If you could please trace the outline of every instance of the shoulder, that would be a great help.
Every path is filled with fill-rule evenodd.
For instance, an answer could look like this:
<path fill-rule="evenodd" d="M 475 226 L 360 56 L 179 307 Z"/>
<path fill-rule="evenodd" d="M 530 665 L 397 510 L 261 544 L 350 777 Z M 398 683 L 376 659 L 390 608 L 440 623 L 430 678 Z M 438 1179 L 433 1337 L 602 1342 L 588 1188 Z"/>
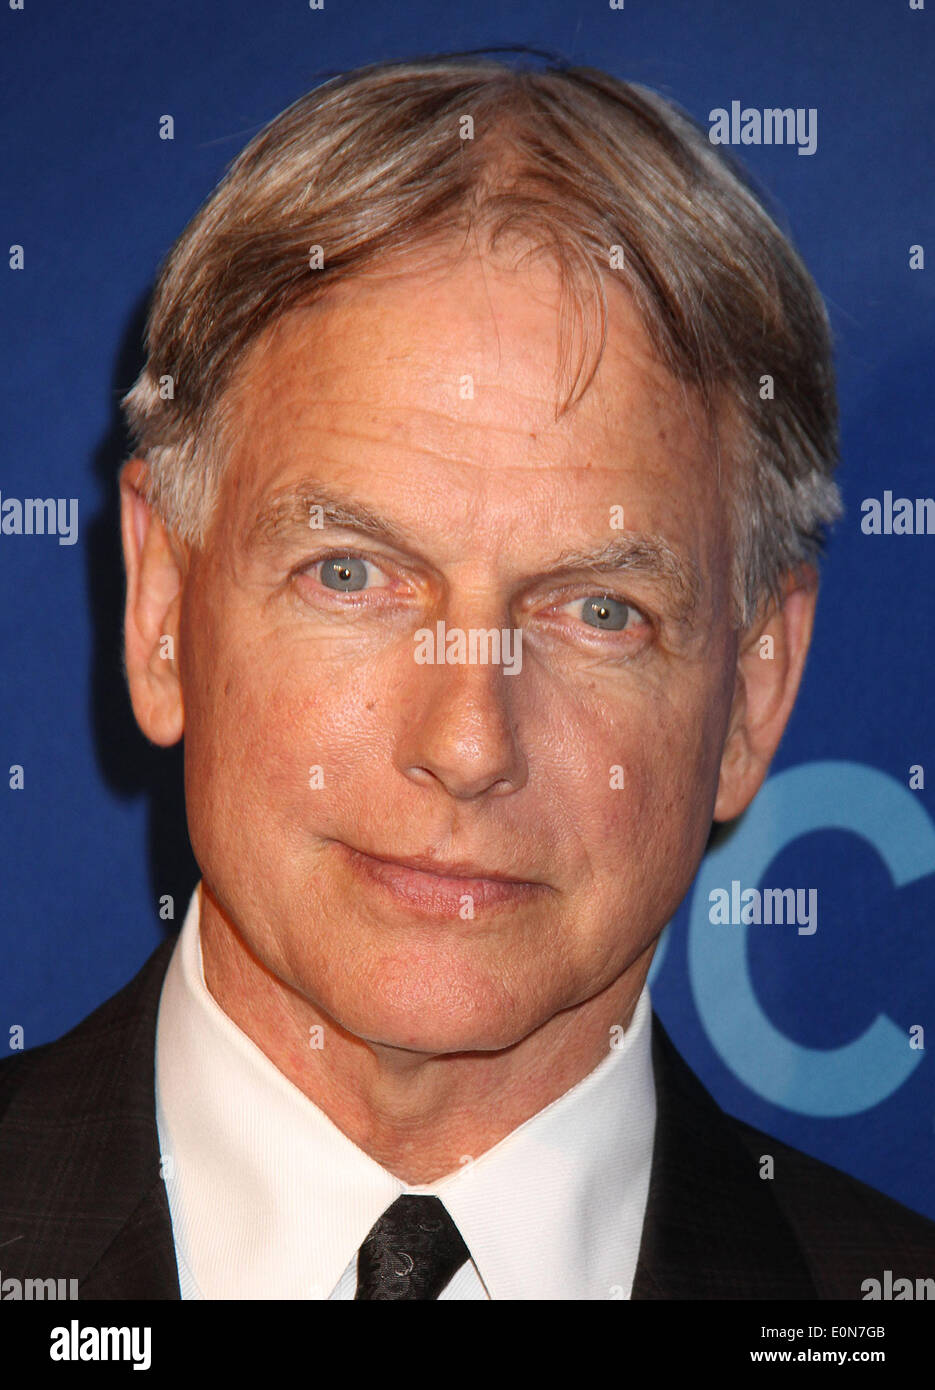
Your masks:
<path fill-rule="evenodd" d="M 759 1170 L 763 1158 L 770 1156 L 772 1177 L 764 1179 L 808 1258 L 817 1285 L 822 1297 L 856 1297 L 855 1290 L 869 1280 L 883 1281 L 887 1268 L 893 1278 L 935 1279 L 935 1222 L 857 1179 L 733 1117 L 725 1117 Z M 928 1296 L 935 1299 L 935 1281 Z M 841 1292 L 842 1282 L 849 1292 Z"/>
<path fill-rule="evenodd" d="M 678 1052 L 658 1019 L 654 1018 L 653 1057 L 657 1094 L 657 1163 L 666 1180 L 667 1235 L 672 1246 L 688 1222 L 703 1235 L 710 1262 L 723 1250 L 725 1262 L 744 1269 L 744 1289 L 755 1283 L 760 1272 L 782 1255 L 790 1269 L 799 1268 L 789 1286 L 811 1284 L 812 1294 L 792 1294 L 827 1299 L 858 1299 L 874 1296 L 867 1281 L 902 1278 L 935 1280 L 935 1223 L 849 1175 L 724 1112 Z M 912 1295 L 935 1298 L 935 1282 L 930 1292 Z"/>
<path fill-rule="evenodd" d="M 96 1084 L 105 1080 L 100 1068 L 106 1059 L 109 1071 L 121 1071 L 121 1063 L 152 1043 L 161 986 L 175 942 L 174 937 L 162 943 L 128 984 L 57 1040 L 0 1060 L 0 1122 L 12 1111 L 55 1116 L 58 1121 L 76 1113 L 95 1094 Z"/>
<path fill-rule="evenodd" d="M 154 1183 L 158 1174 L 158 1141 L 155 1116 L 155 1037 L 161 988 L 175 941 L 169 939 L 154 952 L 131 982 L 58 1040 L 0 1061 L 0 1242 L 3 1246 L 3 1268 L 6 1274 L 60 1268 L 66 1258 L 70 1275 L 87 1269 Z"/>

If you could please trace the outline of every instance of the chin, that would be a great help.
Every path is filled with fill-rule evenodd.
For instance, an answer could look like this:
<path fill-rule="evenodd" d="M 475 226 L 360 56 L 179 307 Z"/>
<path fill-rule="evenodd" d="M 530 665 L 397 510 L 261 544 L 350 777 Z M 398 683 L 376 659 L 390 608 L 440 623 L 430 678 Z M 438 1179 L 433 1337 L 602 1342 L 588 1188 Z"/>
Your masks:
<path fill-rule="evenodd" d="M 498 1020 L 484 1026 L 474 1019 L 471 1023 L 420 1018 L 415 1024 L 413 1019 L 395 1021 L 381 1020 L 361 1028 L 357 1035 L 370 1045 L 432 1055 L 475 1053 L 491 1053 L 505 1050 L 522 1040 L 515 1028 Z"/>
<path fill-rule="evenodd" d="M 417 988 L 409 990 L 402 981 L 394 989 L 383 988 L 366 999 L 358 997 L 335 1010 L 335 1015 L 347 1030 L 370 1044 L 432 1054 L 502 1050 L 518 1042 L 544 1020 L 529 1018 L 500 990 L 458 987 L 450 980 L 438 981 L 438 990 L 431 990 L 424 977 L 413 980 Z"/>

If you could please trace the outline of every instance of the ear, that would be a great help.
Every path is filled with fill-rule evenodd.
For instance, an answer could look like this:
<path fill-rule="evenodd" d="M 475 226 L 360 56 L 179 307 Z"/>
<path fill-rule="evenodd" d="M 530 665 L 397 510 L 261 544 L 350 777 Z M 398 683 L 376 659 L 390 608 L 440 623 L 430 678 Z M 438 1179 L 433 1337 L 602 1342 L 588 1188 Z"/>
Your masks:
<path fill-rule="evenodd" d="M 762 784 L 786 726 L 796 698 L 811 639 L 818 588 L 817 571 L 810 565 L 785 577 L 781 603 L 771 599 L 749 629 L 741 637 L 733 701 L 721 766 L 714 816 L 715 821 L 729 821 L 745 810 Z"/>
<path fill-rule="evenodd" d="M 146 499 L 147 464 L 138 458 L 124 465 L 120 477 L 122 539 L 127 585 L 125 616 L 125 664 L 132 706 L 138 725 L 149 740 L 165 748 L 174 744 L 182 737 L 184 722 L 178 659 L 179 619 L 186 557 Z"/>

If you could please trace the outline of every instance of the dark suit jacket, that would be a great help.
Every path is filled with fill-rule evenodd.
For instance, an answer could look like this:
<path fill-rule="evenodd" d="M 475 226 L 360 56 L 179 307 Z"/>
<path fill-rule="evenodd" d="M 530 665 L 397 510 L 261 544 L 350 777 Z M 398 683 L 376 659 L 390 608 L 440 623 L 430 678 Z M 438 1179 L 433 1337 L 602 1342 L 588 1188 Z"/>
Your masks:
<path fill-rule="evenodd" d="M 155 1027 L 161 986 L 174 941 L 165 942 L 126 987 L 60 1040 L 0 1061 L 0 1270 L 3 1278 L 78 1278 L 81 1299 L 180 1299 L 167 1195 L 160 1174 L 154 1088 Z M 648 1206 L 632 1297 L 636 1299 L 860 1299 L 863 1279 L 935 1277 L 935 1224 L 859 1182 L 726 1115 L 679 1056 L 657 1018 L 652 1021 L 658 1116 Z M 775 1156 L 775 1178 L 761 1179 L 759 1159 L 764 1153 Z"/>

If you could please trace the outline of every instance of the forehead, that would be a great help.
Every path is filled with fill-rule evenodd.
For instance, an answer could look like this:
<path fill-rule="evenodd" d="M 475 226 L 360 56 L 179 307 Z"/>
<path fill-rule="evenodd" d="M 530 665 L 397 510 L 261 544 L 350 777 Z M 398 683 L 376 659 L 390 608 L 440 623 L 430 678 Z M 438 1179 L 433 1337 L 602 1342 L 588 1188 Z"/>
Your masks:
<path fill-rule="evenodd" d="M 436 417 L 418 421 L 420 433 L 443 434 L 447 422 L 462 434 L 477 428 L 545 432 L 558 439 L 600 435 L 625 423 L 628 434 L 680 427 L 704 448 L 709 436 L 708 421 L 695 392 L 676 381 L 658 360 L 631 297 L 609 277 L 606 281 L 607 329 L 601 363 L 592 384 L 575 406 L 556 420 L 560 369 L 576 361 L 584 340 L 599 340 L 600 325 L 595 303 L 579 308 L 569 295 L 564 299 L 553 263 L 540 257 L 524 260 L 520 266 L 474 252 L 459 255 L 441 250 L 410 253 L 337 285 L 315 306 L 286 313 L 265 331 L 241 364 L 235 388 L 242 412 L 265 424 L 284 423 L 282 412 L 267 408 L 291 395 L 303 395 L 308 419 L 364 404 L 412 420 L 415 408 L 424 407 Z"/>
<path fill-rule="evenodd" d="M 313 306 L 281 317 L 254 346 L 239 370 L 231 396 L 234 440 L 227 467 L 237 484 L 221 490 L 246 525 L 278 492 L 309 477 L 335 476 L 384 510 L 388 504 L 425 520 L 430 506 L 457 511 L 480 538 L 485 528 L 493 545 L 498 521 L 508 531 L 539 507 L 539 520 L 592 533 L 606 527 L 608 506 L 619 505 L 645 529 L 671 533 L 695 551 L 704 550 L 704 531 L 720 527 L 722 481 L 717 450 L 700 398 L 659 364 L 635 306 L 618 284 L 607 282 L 607 337 L 596 375 L 580 399 L 556 419 L 564 351 L 573 362 L 586 332 L 599 326 L 563 312 L 560 282 L 550 262 L 532 259 L 517 267 L 485 256 L 408 257 L 342 284 Z"/>

